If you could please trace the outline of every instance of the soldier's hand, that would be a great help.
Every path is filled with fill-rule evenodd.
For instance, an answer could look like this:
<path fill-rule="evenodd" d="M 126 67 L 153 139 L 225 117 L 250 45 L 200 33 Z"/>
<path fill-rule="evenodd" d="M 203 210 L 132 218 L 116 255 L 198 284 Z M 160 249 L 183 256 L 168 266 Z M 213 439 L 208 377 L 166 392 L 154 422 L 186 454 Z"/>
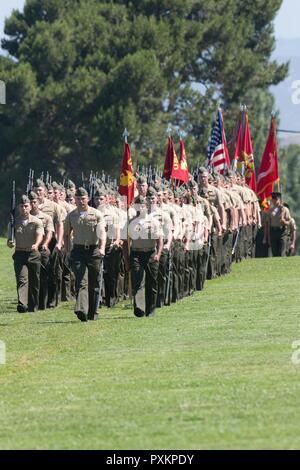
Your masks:
<path fill-rule="evenodd" d="M 103 248 L 99 248 L 100 255 L 104 257 L 105 255 L 105 249 Z"/>
<path fill-rule="evenodd" d="M 62 245 L 58 243 L 57 243 L 55 247 L 55 250 L 60 251 L 61 251 L 62 247 Z"/>
<path fill-rule="evenodd" d="M 159 262 L 160 256 L 157 254 L 156 253 L 153 257 L 153 261 Z"/>
<path fill-rule="evenodd" d="M 31 248 L 31 250 L 35 252 L 38 251 L 38 245 L 37 244 L 33 244 Z"/>
<path fill-rule="evenodd" d="M 43 252 L 44 251 L 47 251 L 48 250 L 48 246 L 45 244 L 43 244 L 41 248 Z"/>
<path fill-rule="evenodd" d="M 15 244 L 13 241 L 9 240 L 7 240 L 7 246 L 10 248 L 14 248 Z"/>

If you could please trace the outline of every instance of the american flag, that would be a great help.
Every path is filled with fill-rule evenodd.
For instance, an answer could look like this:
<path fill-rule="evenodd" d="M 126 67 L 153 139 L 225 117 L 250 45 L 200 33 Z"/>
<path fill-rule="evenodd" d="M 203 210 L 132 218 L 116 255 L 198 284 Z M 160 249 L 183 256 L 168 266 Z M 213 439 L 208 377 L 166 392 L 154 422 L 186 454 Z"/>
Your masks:
<path fill-rule="evenodd" d="M 216 119 L 209 143 L 208 147 L 207 164 L 208 167 L 212 168 L 214 167 L 218 172 L 222 174 L 226 168 L 230 167 L 229 153 L 227 148 L 224 128 L 222 115 L 221 110 L 218 110 Z"/>

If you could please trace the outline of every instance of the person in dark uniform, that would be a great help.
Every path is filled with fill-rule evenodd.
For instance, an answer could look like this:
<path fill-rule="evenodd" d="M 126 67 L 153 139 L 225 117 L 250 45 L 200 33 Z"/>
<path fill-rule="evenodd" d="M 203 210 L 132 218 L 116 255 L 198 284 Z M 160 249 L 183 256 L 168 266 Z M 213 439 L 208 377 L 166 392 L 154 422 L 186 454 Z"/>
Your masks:
<path fill-rule="evenodd" d="M 287 250 L 287 229 L 290 224 L 291 220 L 290 212 L 287 208 L 283 206 L 282 201 L 282 196 L 280 192 L 272 192 L 271 195 L 272 198 L 269 210 L 267 214 L 266 231 L 264 242 L 268 242 L 271 247 L 272 251 L 272 255 L 275 257 L 282 256 L 286 256 Z"/>
<path fill-rule="evenodd" d="M 38 311 L 39 301 L 39 287 L 40 279 L 41 257 L 39 250 L 39 246 L 42 242 L 44 234 L 43 224 L 40 219 L 30 214 L 31 206 L 30 201 L 26 195 L 22 195 L 19 206 L 19 215 L 16 219 L 15 224 L 15 243 L 10 240 L 6 241 L 9 248 L 17 247 L 13 256 L 17 287 L 18 301 L 17 310 L 19 313 L 32 312 Z"/>
<path fill-rule="evenodd" d="M 105 254 L 106 236 L 104 219 L 101 213 L 87 204 L 89 199 L 87 191 L 83 188 L 77 188 L 75 195 L 77 208 L 68 214 L 65 221 L 65 233 L 64 240 L 66 252 L 70 252 L 70 238 L 73 233 L 73 248 L 71 254 L 71 260 L 75 278 L 76 302 L 75 313 L 80 321 L 84 322 L 98 319 L 97 310 L 99 302 L 100 288 L 99 283 L 101 264 L 101 259 Z"/>

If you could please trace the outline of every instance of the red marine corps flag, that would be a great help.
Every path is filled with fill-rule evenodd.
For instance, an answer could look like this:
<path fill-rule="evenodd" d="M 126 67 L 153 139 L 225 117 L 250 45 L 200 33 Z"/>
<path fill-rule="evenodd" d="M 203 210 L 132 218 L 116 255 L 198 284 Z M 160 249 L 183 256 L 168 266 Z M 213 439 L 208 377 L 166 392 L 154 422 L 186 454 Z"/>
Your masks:
<path fill-rule="evenodd" d="M 125 128 L 124 134 L 125 138 L 124 153 L 122 166 L 121 170 L 120 181 L 119 189 L 118 190 L 121 195 L 127 197 L 127 207 L 130 207 L 132 201 L 134 197 L 134 179 L 130 147 L 127 142 L 127 138 L 128 134 Z"/>
<path fill-rule="evenodd" d="M 244 111 L 242 113 L 242 119 L 239 130 L 234 159 L 238 170 L 239 171 L 244 174 L 246 182 L 250 189 L 256 192 L 256 178 L 252 144 L 251 137 L 248 120 L 248 113 Z M 242 131 L 244 126 L 244 132 Z"/>
<path fill-rule="evenodd" d="M 184 183 L 188 182 L 189 178 L 188 168 L 187 163 L 185 148 L 183 139 L 181 137 L 180 140 L 180 153 L 179 168 L 175 176 L 171 176 L 175 178 L 183 183 Z"/>
<path fill-rule="evenodd" d="M 169 135 L 168 140 L 168 144 L 166 156 L 165 161 L 163 176 L 168 180 L 171 178 L 176 178 L 176 176 L 175 175 L 179 168 L 179 164 L 177 156 L 175 151 L 173 142 L 172 137 L 173 136 Z"/>
<path fill-rule="evenodd" d="M 268 209 L 268 201 L 271 197 L 271 193 L 273 192 L 274 185 L 279 182 L 278 157 L 278 151 L 276 137 L 276 118 L 272 116 L 268 139 L 266 145 L 258 173 L 257 184 L 257 194 L 260 200 L 263 207 Z"/>

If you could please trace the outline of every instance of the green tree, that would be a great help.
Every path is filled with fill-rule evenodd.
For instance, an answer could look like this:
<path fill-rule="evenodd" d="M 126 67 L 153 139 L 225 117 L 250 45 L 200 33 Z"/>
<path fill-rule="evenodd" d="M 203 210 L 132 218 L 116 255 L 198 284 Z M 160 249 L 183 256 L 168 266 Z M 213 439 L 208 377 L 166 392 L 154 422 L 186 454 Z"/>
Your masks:
<path fill-rule="evenodd" d="M 298 236 L 296 248 L 296 253 L 300 255 L 300 241 L 299 237 L 300 219 L 300 194 L 299 190 L 300 186 L 300 146 L 293 144 L 279 150 L 279 164 L 280 184 L 280 188 L 283 194 L 283 198 L 286 203 L 288 203 L 292 217 L 295 219 L 298 230 Z"/>
<path fill-rule="evenodd" d="M 27 0 L 23 12 L 14 11 L 5 26 L 6 39 L 1 40 L 8 57 L 0 57 L 0 76 L 7 84 L 7 105 L 0 108 L 0 136 L 2 147 L 0 166 L 0 184 L 3 193 L 7 189 L 6 183 L 13 173 L 20 186 L 30 166 L 38 172 L 46 169 L 51 172 L 68 173 L 76 176 L 91 168 L 109 170 L 116 175 L 119 169 L 122 151 L 121 135 L 125 125 L 130 131 L 135 161 L 162 164 L 166 146 L 165 130 L 169 121 L 186 132 L 186 147 L 190 163 L 204 159 L 207 143 L 218 102 L 224 102 L 228 137 L 234 127 L 236 112 L 241 101 L 248 105 L 255 149 L 261 154 L 264 144 L 261 133 L 266 112 L 271 112 L 272 99 L 268 91 L 269 85 L 279 83 L 287 74 L 287 65 L 279 65 L 270 59 L 274 46 L 273 20 L 281 4 L 281 0 L 255 0 L 247 3 L 243 0 L 33 0 Z"/>

